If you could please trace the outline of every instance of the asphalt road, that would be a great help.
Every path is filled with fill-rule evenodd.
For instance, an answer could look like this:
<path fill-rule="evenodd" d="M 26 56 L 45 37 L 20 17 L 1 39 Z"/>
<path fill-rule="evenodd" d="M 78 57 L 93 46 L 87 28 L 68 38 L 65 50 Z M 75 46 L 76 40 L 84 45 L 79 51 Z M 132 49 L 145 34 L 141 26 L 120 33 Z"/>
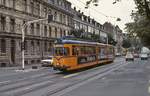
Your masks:
<path fill-rule="evenodd" d="M 122 58 L 117 58 L 113 63 L 102 66 L 97 67 L 83 71 L 79 72 L 69 73 L 71 74 L 62 73 L 58 71 L 55 71 L 50 68 L 40 68 L 36 70 L 28 69 L 24 71 L 21 71 L 14 69 L 9 70 L 5 69 L 0 70 L 0 96 L 149 96 L 150 94 L 150 66 L 149 62 L 150 60 L 146 61 L 142 61 L 139 59 L 137 59 L 133 62 L 127 62 Z"/>

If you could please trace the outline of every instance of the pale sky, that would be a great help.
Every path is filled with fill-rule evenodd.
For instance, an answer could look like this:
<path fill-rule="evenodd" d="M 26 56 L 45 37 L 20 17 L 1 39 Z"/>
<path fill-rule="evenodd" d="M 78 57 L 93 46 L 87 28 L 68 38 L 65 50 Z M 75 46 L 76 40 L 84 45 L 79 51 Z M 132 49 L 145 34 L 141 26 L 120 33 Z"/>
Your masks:
<path fill-rule="evenodd" d="M 84 6 L 85 8 L 85 2 L 89 0 L 67 0 L 72 3 L 72 7 L 76 6 L 77 10 L 80 10 L 85 13 L 88 17 L 89 15 L 97 21 L 102 24 L 107 21 L 110 22 L 115 25 L 119 25 L 119 27 L 123 30 L 125 26 L 124 24 L 132 21 L 131 16 L 130 18 L 131 11 L 135 9 L 135 5 L 133 0 L 122 0 L 122 2 L 119 2 L 115 4 L 112 4 L 114 0 L 99 0 L 99 6 L 96 7 L 91 4 L 89 9 L 85 9 Z M 121 18 L 121 21 L 116 21 L 116 18 L 113 17 L 117 17 Z M 104 16 L 105 14 L 107 16 Z M 102 15 L 103 13 L 104 15 Z"/>

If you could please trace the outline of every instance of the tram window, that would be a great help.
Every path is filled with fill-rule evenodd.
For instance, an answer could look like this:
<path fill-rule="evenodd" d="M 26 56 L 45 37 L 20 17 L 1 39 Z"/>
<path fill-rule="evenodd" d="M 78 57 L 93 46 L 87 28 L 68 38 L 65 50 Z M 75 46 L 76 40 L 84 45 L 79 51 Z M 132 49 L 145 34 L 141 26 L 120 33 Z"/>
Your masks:
<path fill-rule="evenodd" d="M 72 55 L 78 55 L 79 53 L 79 48 L 74 46 L 73 45 Z"/>
<path fill-rule="evenodd" d="M 64 55 L 67 56 L 69 55 L 69 48 L 64 48 Z"/>
<path fill-rule="evenodd" d="M 113 48 L 109 47 L 111 48 L 108 48 L 108 54 L 113 54 Z"/>
<path fill-rule="evenodd" d="M 69 48 L 57 47 L 55 49 L 55 55 L 58 56 L 64 56 L 62 55 L 66 56 L 69 55 Z"/>

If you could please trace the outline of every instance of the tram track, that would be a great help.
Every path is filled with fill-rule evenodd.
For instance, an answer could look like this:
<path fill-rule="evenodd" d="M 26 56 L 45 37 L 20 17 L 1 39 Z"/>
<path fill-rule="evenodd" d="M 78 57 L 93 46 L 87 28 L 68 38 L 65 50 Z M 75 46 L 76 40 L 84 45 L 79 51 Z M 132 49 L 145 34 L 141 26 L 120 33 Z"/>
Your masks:
<path fill-rule="evenodd" d="M 43 73 L 39 75 L 40 74 L 32 76 L 31 76 L 27 78 L 20 79 L 12 81 L 5 82 L 1 84 L 0 85 L 0 96 L 2 95 L 2 96 L 4 95 L 9 96 L 8 93 L 9 95 L 11 91 L 12 92 L 19 89 L 25 89 L 25 91 L 27 87 L 28 88 L 30 86 L 34 86 L 36 87 L 31 90 L 26 91 L 29 92 L 35 89 L 43 88 L 41 87 L 44 86 L 42 87 L 46 86 L 45 87 L 50 84 L 52 84 L 55 82 L 51 82 L 56 78 L 58 78 L 62 76 L 58 74 L 56 74 L 52 73 L 54 74 L 47 72 L 49 73 Z M 15 91 L 18 93 L 16 94 L 24 93 L 24 90 L 20 91 L 22 92 L 19 92 Z M 43 86 L 44 83 L 42 82 L 46 82 L 48 83 Z M 39 84 L 43 85 L 42 86 L 38 85 L 40 86 L 35 86 Z M 12 95 L 15 96 L 21 96 L 19 95 Z"/>
<path fill-rule="evenodd" d="M 30 77 L 26 77 L 16 80 L 8 80 L 7 82 L 3 82 L 0 84 L 0 88 L 1 87 L 12 84 L 16 83 L 21 82 L 32 79 L 36 79 L 41 78 L 47 76 L 52 76 L 50 75 L 54 76 L 54 74 L 47 72 L 48 73 L 43 73 L 35 75 L 29 76 Z"/>
<path fill-rule="evenodd" d="M 51 96 L 51 95 L 58 96 L 54 94 L 56 94 L 62 91 L 77 85 L 81 83 L 85 82 L 91 78 L 93 78 L 100 74 L 108 73 L 107 72 L 107 71 L 118 68 L 117 66 L 125 65 L 120 63 L 118 63 L 120 64 L 116 64 L 109 67 L 100 69 L 101 70 L 96 70 L 97 68 L 90 73 L 91 72 L 88 72 L 92 70 L 89 70 L 81 72 L 81 75 L 85 74 L 84 75 L 86 76 L 81 76 L 84 78 L 79 79 L 78 76 L 72 77 L 74 78 L 78 78 L 78 80 L 75 80 L 75 83 L 73 79 L 72 80 L 69 80 L 71 78 L 63 79 L 65 78 L 59 78 L 57 77 L 62 77 L 62 75 L 58 74 L 47 74 L 49 73 L 38 75 L 32 76 L 29 78 L 24 79 L 12 82 L 6 82 L 6 84 L 2 84 L 3 87 L 3 90 L 1 86 L 0 91 L 1 94 L 0 95 L 5 96 L 20 96 L 24 95 L 29 96 L 33 96 L 31 95 L 25 95 L 29 93 L 35 92 L 43 88 L 51 87 L 50 91 L 48 91 L 41 96 Z M 62 84 L 64 81 L 64 83 L 66 82 L 70 82 L 61 86 L 61 88 L 59 85 L 57 89 L 57 85 L 54 91 L 52 88 L 54 88 L 51 86 L 54 86 L 58 84 Z M 34 81 L 35 79 L 39 79 L 38 81 Z M 11 87 L 11 83 L 15 84 L 14 85 L 14 86 L 12 85 Z M 65 76 L 64 74 L 63 76 Z M 67 81 L 68 79 L 69 81 Z M 42 95 L 38 95 L 40 96 Z M 89 73 L 91 74 L 88 74 Z M 30 82 L 31 81 L 33 82 Z"/>
<path fill-rule="evenodd" d="M 46 88 L 51 90 L 48 91 L 43 93 L 44 94 L 40 93 L 42 94 L 38 96 L 62 96 L 60 95 L 61 93 L 61 92 L 65 91 L 65 93 L 67 89 L 67 91 L 78 87 L 84 84 L 85 83 L 89 82 L 90 81 L 92 80 L 90 79 L 94 80 L 92 78 L 96 79 L 101 78 L 106 75 L 115 70 L 123 66 L 128 65 L 126 64 L 119 64 L 112 66 L 108 68 L 101 70 L 103 71 L 98 72 L 98 70 L 94 75 L 94 73 L 91 75 L 83 79 L 77 80 L 72 79 L 70 82 L 66 81 L 66 79 L 60 82 L 57 82 L 58 85 L 61 85 L 63 82 L 64 84 L 65 85 L 60 87 L 60 86 L 57 87 L 56 85 L 55 88 L 51 85 Z M 25 96 L 33 96 L 29 94 L 24 94 L 26 95 L 22 95 Z M 98 74 L 98 78 L 97 76 Z M 76 82 L 73 82 L 74 81 Z"/>
<path fill-rule="evenodd" d="M 99 72 L 96 72 L 96 73 L 89 76 L 83 79 L 75 81 L 75 82 L 62 87 L 57 89 L 57 90 L 50 91 L 43 95 L 41 96 L 60 96 L 67 92 L 77 88 L 82 85 L 84 85 L 84 84 L 96 79 L 101 78 L 106 75 L 115 70 L 118 69 L 123 66 L 128 65 L 126 64 L 118 64 L 114 66 L 111 66 L 111 68 L 107 68 Z"/>

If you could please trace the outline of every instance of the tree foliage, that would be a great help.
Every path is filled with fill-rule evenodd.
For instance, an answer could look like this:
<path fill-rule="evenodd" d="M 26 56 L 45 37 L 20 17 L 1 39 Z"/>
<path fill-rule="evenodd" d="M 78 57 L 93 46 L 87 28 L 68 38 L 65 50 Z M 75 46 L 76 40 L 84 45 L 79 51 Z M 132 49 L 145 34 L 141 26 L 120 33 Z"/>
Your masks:
<path fill-rule="evenodd" d="M 121 45 L 125 48 L 127 48 L 131 47 L 131 43 L 129 39 L 124 39 L 123 41 L 123 45 Z"/>
<path fill-rule="evenodd" d="M 117 43 L 113 38 L 112 34 L 108 33 L 108 44 L 114 45 L 114 47 Z"/>
<path fill-rule="evenodd" d="M 83 33 L 84 33 L 84 30 L 82 29 L 78 30 L 74 29 L 73 31 L 72 29 L 70 35 L 72 35 L 77 38 L 81 38 Z"/>
<path fill-rule="evenodd" d="M 82 40 L 91 41 L 100 42 L 100 35 L 94 34 L 95 33 L 91 34 L 93 33 L 86 33 L 83 29 L 78 29 L 80 30 L 73 29 L 75 30 L 72 30 L 70 35 L 71 35 L 77 39 L 78 40 Z M 89 34 L 90 36 L 87 35 Z"/>
<path fill-rule="evenodd" d="M 142 0 L 135 0 L 136 6 L 137 4 L 137 9 L 139 9 L 135 12 L 131 12 L 133 13 L 131 15 L 134 20 L 134 22 L 131 22 L 126 24 L 126 28 L 125 28 L 127 31 L 131 36 L 135 36 L 139 37 L 142 41 L 143 45 L 150 46 L 150 41 L 149 43 L 150 39 L 150 7 L 148 7 L 148 3 L 150 6 L 150 1 Z"/>

